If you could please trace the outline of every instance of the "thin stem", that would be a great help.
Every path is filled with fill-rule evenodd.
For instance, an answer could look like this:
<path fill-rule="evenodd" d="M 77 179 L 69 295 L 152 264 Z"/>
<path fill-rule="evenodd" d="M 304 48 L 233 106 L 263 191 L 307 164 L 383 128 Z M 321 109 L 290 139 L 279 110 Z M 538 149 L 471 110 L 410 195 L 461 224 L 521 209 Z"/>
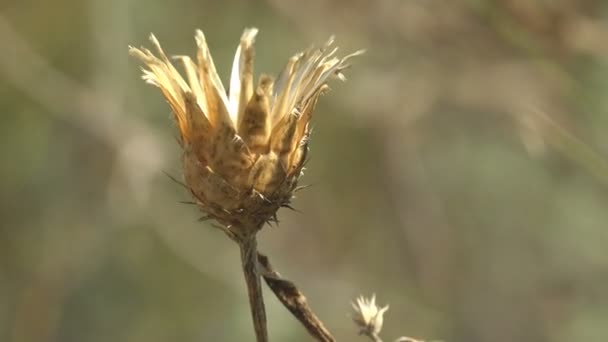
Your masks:
<path fill-rule="evenodd" d="M 258 252 L 257 256 L 262 274 L 266 283 L 275 294 L 280 301 L 307 330 L 312 337 L 321 342 L 335 342 L 335 338 L 331 334 L 324 325 L 322 321 L 316 316 L 309 306 L 303 293 L 298 289 L 294 283 L 281 277 L 277 271 L 271 265 L 268 257 Z"/>
<path fill-rule="evenodd" d="M 257 268 L 257 242 L 255 233 L 242 239 L 239 243 L 243 271 L 247 287 L 252 317 L 256 336 L 257 342 L 267 342 L 268 340 L 266 315 L 261 285 L 260 275 Z"/>
<path fill-rule="evenodd" d="M 370 333 L 372 334 L 367 335 L 372 341 L 377 342 L 383 342 L 381 338 L 380 338 L 378 334 L 374 333 Z"/>

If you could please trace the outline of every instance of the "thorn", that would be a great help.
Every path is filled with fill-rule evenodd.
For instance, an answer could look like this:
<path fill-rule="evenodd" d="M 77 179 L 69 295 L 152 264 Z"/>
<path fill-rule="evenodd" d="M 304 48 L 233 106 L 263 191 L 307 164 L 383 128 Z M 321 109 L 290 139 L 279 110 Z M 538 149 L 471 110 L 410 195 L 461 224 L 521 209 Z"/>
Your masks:
<path fill-rule="evenodd" d="M 254 192 L 259 198 L 268 203 L 270 203 L 272 202 L 261 193 L 257 191 L 254 190 Z"/>
<path fill-rule="evenodd" d="M 183 139 L 182 139 L 180 135 L 180 137 L 176 136 L 174 136 L 174 138 L 178 144 L 179 146 L 183 146 Z"/>
<path fill-rule="evenodd" d="M 282 204 L 281 207 L 290 209 L 291 210 L 298 213 L 302 213 L 302 212 L 298 210 L 293 207 L 288 203 L 284 204 Z"/>
<path fill-rule="evenodd" d="M 189 189 L 189 187 L 184 183 L 180 181 L 171 175 L 167 172 L 165 171 L 161 171 L 167 176 L 168 176 L 171 180 L 187 189 Z"/>
<path fill-rule="evenodd" d="M 309 157 L 311 156 L 307 156 L 305 160 L 302 163 L 302 169 L 304 169 L 304 168 L 309 162 L 311 158 Z"/>
<path fill-rule="evenodd" d="M 308 184 L 306 185 L 298 186 L 292 191 L 295 193 L 305 189 L 311 186 L 312 186 L 312 184 Z"/>
<path fill-rule="evenodd" d="M 178 203 L 190 205 L 197 205 L 197 203 L 192 201 L 178 201 Z"/>
<path fill-rule="evenodd" d="M 229 230 L 229 228 L 227 227 L 222 226 L 218 224 L 211 224 L 211 226 L 217 229 L 219 229 L 223 231 Z"/>

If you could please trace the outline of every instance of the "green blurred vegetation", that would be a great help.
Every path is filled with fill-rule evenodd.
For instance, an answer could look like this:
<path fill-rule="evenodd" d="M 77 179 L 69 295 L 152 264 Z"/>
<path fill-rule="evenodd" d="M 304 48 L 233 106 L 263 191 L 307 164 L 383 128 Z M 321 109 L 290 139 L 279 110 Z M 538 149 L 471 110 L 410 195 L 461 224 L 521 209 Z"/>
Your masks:
<path fill-rule="evenodd" d="M 0 4 L 0 109 L 0 149 L 3 159 L 0 174 L 0 341 L 18 342 L 75 341 L 252 341 L 253 335 L 236 246 L 209 225 L 199 223 L 196 208 L 177 202 L 190 198 L 162 172 L 179 175 L 179 152 L 168 108 L 157 91 L 141 82 L 138 63 L 127 58 L 127 45 L 146 45 L 149 32 L 155 33 L 168 53 L 194 54 L 193 31 L 204 29 L 220 73 L 226 82 L 237 42 L 244 27 L 260 27 L 256 45 L 256 72 L 277 72 L 292 54 L 335 33 L 344 52 L 367 48 L 367 54 L 355 61 L 346 84 L 332 83 L 333 93 L 321 99 L 315 120 L 311 159 L 303 182 L 314 185 L 299 194 L 293 205 L 301 212 L 280 211 L 281 225 L 263 230 L 260 245 L 283 275 L 299 284 L 313 307 L 341 342 L 358 339 L 349 317 L 350 303 L 357 295 L 377 293 L 379 304 L 390 303 L 382 336 L 389 341 L 401 335 L 448 341 L 548 341 L 608 341 L 608 167 L 608 4 L 600 0 L 494 0 L 278 1 L 224 1 L 58 0 L 53 2 L 4 0 Z M 270 336 L 276 341 L 309 341 L 307 334 L 268 291 L 267 298 Z"/>

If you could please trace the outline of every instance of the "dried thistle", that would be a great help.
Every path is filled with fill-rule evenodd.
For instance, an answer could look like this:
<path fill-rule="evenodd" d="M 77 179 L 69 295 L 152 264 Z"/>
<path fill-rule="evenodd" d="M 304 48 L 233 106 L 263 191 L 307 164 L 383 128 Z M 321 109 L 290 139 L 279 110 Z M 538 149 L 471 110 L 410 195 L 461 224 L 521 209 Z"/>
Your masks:
<path fill-rule="evenodd" d="M 353 321 L 359 330 L 359 334 L 367 337 L 374 342 L 382 342 L 380 335 L 383 326 L 384 314 L 389 309 L 389 305 L 379 308 L 376 304 L 375 299 L 376 301 L 375 293 L 368 299 L 360 295 L 356 300 L 356 303 L 351 303 L 354 310 Z M 393 341 L 396 342 L 425 342 L 425 341 L 406 336 L 402 336 Z M 433 341 L 436 342 L 443 342 L 441 341 Z"/>
<path fill-rule="evenodd" d="M 159 88 L 172 109 L 179 131 L 179 143 L 183 151 L 182 160 L 185 183 L 206 217 L 217 221 L 226 234 L 240 245 L 243 268 L 247 282 L 258 341 L 266 341 L 266 322 L 259 276 L 256 266 L 256 233 L 267 222 L 276 220 L 276 210 L 289 204 L 306 160 L 311 118 L 319 96 L 328 89 L 326 82 L 333 76 L 343 79 L 342 71 L 348 66 L 347 60 L 363 51 L 341 58 L 333 57 L 336 51 L 331 38 L 321 49 L 309 49 L 290 58 L 287 64 L 276 80 L 266 75 L 261 75 L 255 88 L 253 84 L 254 40 L 258 30 L 252 27 L 244 31 L 234 59 L 229 91 L 226 91 L 217 73 L 203 33 L 199 29 L 195 35 L 197 47 L 196 62 L 187 56 L 172 57 L 184 66 L 185 80 L 162 49 L 154 35 L 149 36 L 158 56 L 149 50 L 130 47 L 129 52 L 148 66 L 143 71 L 143 80 Z"/>
<path fill-rule="evenodd" d="M 383 314 L 389 309 L 388 305 L 379 308 L 375 302 L 376 298 L 374 293 L 371 298 L 367 299 L 365 297 L 361 296 L 356 299 L 356 303 L 352 303 L 354 311 L 353 320 L 359 329 L 359 334 L 368 336 L 374 340 L 379 340 L 379 334 L 381 331 L 383 324 Z"/>

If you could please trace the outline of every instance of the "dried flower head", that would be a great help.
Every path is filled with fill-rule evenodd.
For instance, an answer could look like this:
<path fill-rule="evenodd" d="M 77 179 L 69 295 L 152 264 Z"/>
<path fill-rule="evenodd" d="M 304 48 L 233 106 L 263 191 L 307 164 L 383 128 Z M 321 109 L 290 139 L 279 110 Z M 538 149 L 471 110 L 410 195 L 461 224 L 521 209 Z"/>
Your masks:
<path fill-rule="evenodd" d="M 381 331 L 383 323 L 383 314 L 389 309 L 389 305 L 379 308 L 377 307 L 375 301 L 375 294 L 373 294 L 371 298 L 367 299 L 365 297 L 361 296 L 357 298 L 356 303 L 352 303 L 353 308 L 355 311 L 353 316 L 353 320 L 359 329 L 359 334 L 370 336 L 377 336 Z"/>
<path fill-rule="evenodd" d="M 311 117 L 319 96 L 327 89 L 326 82 L 333 76 L 344 79 L 341 71 L 348 67 L 347 60 L 360 52 L 341 58 L 333 57 L 336 51 L 331 38 L 321 49 L 309 49 L 290 58 L 287 64 L 276 80 L 266 75 L 260 75 L 256 88 L 253 81 L 254 40 L 258 30 L 252 27 L 244 31 L 234 59 L 229 89 L 227 93 L 216 70 L 202 31 L 196 31 L 197 54 L 195 62 L 188 56 L 174 56 L 184 67 L 185 79 L 178 72 L 153 34 L 150 38 L 158 56 L 144 48 L 139 49 L 130 47 L 130 54 L 141 60 L 147 67 L 143 72 L 143 80 L 160 88 L 172 110 L 179 130 L 179 142 L 183 150 L 183 167 L 185 182 L 200 207 L 209 218 L 217 220 L 235 237 L 257 230 L 265 223 L 275 218 L 276 211 L 282 206 L 288 206 L 306 159 Z"/>

